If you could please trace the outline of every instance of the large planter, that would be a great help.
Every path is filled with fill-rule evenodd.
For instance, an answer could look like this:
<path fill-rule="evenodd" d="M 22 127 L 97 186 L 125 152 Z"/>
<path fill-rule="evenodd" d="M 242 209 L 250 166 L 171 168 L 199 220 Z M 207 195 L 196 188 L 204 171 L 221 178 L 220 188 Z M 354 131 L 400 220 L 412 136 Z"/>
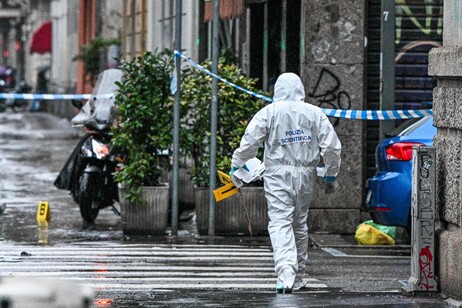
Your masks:
<path fill-rule="evenodd" d="M 216 203 L 215 212 L 215 234 L 242 235 L 249 235 L 248 221 L 245 215 L 244 207 L 242 198 L 244 198 L 250 222 L 253 235 L 264 235 L 268 234 L 267 230 L 268 218 L 266 201 L 263 187 L 242 187 L 240 190 L 241 192 Z M 201 235 L 208 235 L 209 191 L 209 187 L 195 187 L 196 222 L 198 230 Z"/>
<path fill-rule="evenodd" d="M 182 210 L 195 210 L 195 205 L 194 194 L 195 188 L 190 178 L 190 176 L 185 168 L 179 168 L 179 179 L 178 186 L 179 184 L 178 198 L 180 215 Z M 172 177 L 174 172 L 169 172 L 166 179 L 169 183 L 171 190 L 173 185 L 173 181 Z"/>
<path fill-rule="evenodd" d="M 119 186 L 119 201 L 121 208 L 121 216 L 123 233 L 127 235 L 164 235 L 168 222 L 169 196 L 169 186 L 166 184 L 162 186 L 146 187 L 142 187 L 142 196 L 146 202 L 141 204 L 131 202 L 125 199 L 125 192 L 123 187 Z"/>

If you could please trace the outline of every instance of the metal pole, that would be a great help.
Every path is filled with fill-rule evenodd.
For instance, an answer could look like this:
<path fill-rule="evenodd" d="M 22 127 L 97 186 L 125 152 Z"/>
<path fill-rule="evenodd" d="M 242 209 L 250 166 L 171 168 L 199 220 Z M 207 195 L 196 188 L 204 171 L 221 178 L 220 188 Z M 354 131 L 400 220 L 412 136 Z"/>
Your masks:
<path fill-rule="evenodd" d="M 210 172 L 209 183 L 210 187 L 209 196 L 209 218 L 208 235 L 212 236 L 215 235 L 215 201 L 213 191 L 216 185 L 216 154 L 217 142 L 216 138 L 217 134 L 217 114 L 218 96 L 217 98 L 218 90 L 218 80 L 214 77 L 212 80 L 212 92 L 211 115 L 211 128 L 210 151 Z M 212 72 L 217 75 L 218 72 L 219 44 L 219 0 L 214 0 L 213 19 L 213 37 Z"/>
<path fill-rule="evenodd" d="M 251 10 L 250 8 L 246 8 L 246 23 L 245 21 L 246 28 L 245 43 L 245 47 L 243 59 L 243 66 L 244 70 L 247 75 L 250 75 L 250 64 L 251 48 L 250 44 L 251 26 Z"/>
<path fill-rule="evenodd" d="M 268 2 L 264 2 L 264 28 L 263 49 L 263 90 L 266 91 L 268 90 L 268 33 L 269 29 L 268 14 Z"/>
<path fill-rule="evenodd" d="M 380 56 L 380 109 L 385 110 L 394 109 L 395 99 L 395 17 L 395 0 L 385 0 L 381 2 L 381 33 Z M 384 139 L 385 135 L 393 129 L 394 123 L 393 121 L 380 121 L 379 127 L 380 133 L 380 139 Z"/>
<path fill-rule="evenodd" d="M 305 17 L 305 1 L 301 1 L 301 14 L 300 19 L 301 17 L 300 26 L 300 61 L 299 65 L 300 65 L 299 69 L 300 73 L 304 72 L 305 58 L 306 53 L 305 50 Z M 303 75 L 302 78 L 303 80 Z"/>
<path fill-rule="evenodd" d="M 178 200 L 179 184 L 179 146 L 180 148 L 179 139 L 180 115 L 181 82 L 181 58 L 177 56 L 175 58 L 175 65 L 177 80 L 177 89 L 175 93 L 174 110 L 174 116 L 173 123 L 174 121 L 173 136 L 173 161 L 172 184 L 172 213 L 171 217 L 172 233 L 175 237 L 178 233 L 178 214 L 179 204 Z M 176 0 L 176 9 L 175 42 L 175 49 L 180 52 L 181 50 L 181 39 L 182 17 L 182 0 Z"/>
<path fill-rule="evenodd" d="M 282 0 L 281 24 L 281 36 L 280 63 L 280 67 L 281 73 L 287 72 L 286 71 L 286 47 L 287 27 L 287 0 Z"/>

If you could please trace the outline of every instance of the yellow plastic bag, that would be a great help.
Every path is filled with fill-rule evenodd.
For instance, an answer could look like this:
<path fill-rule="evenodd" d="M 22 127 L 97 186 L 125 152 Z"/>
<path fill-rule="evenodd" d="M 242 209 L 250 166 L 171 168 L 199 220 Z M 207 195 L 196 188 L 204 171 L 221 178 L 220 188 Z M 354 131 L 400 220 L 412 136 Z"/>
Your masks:
<path fill-rule="evenodd" d="M 356 242 L 360 245 L 394 245 L 395 241 L 392 237 L 372 226 L 364 223 L 361 223 L 358 227 L 355 234 L 355 238 Z"/>

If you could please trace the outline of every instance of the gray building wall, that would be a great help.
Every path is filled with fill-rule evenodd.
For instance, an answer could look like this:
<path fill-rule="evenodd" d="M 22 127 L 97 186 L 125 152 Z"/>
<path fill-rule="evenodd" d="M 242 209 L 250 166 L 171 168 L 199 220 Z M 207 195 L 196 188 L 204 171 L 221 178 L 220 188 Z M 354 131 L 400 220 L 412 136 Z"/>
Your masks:
<path fill-rule="evenodd" d="M 51 19 L 50 10 L 50 0 L 39 0 L 37 1 L 30 1 L 29 7 L 24 7 L 25 14 L 23 30 L 23 34 L 25 39 L 23 43 L 24 55 L 24 78 L 28 84 L 30 84 L 35 90 L 38 67 L 39 68 L 43 66 L 50 65 L 51 59 L 51 53 L 39 54 L 35 53 L 29 55 L 29 51 L 33 34 L 43 23 Z"/>
<path fill-rule="evenodd" d="M 433 93 L 434 99 L 434 124 L 439 130 L 434 140 L 437 156 L 437 198 L 438 220 L 441 224 L 441 228 L 438 233 L 438 240 L 437 247 L 439 247 L 437 262 L 439 267 L 439 275 L 441 291 L 446 295 L 462 299 L 462 233 L 461 206 L 462 202 L 461 187 L 462 181 L 461 177 L 462 137 L 462 117 L 460 116 L 462 109 L 460 102 L 462 95 L 462 7 L 461 1 L 450 1 L 444 0 L 444 14 L 443 47 L 432 49 L 429 55 L 429 75 L 437 76 L 438 84 Z"/>
<path fill-rule="evenodd" d="M 167 48 L 174 51 L 175 29 L 175 19 L 176 9 L 174 1 L 166 0 L 148 1 L 148 23 L 147 50 L 152 51 L 161 51 Z M 182 22 L 182 38 L 181 43 L 182 51 L 189 57 L 195 61 L 198 61 L 199 43 L 199 7 L 200 9 L 199 1 L 182 1 L 182 8 L 183 15 Z"/>
<path fill-rule="evenodd" d="M 52 42 L 53 46 L 52 58 L 48 86 L 48 93 L 75 93 L 77 78 L 77 62 L 72 60 L 78 53 L 78 16 L 79 0 L 52 0 L 50 9 L 53 21 L 53 38 Z M 75 110 L 69 101 L 47 101 L 46 104 L 47 111 L 56 115 L 69 118 L 75 114 Z"/>
<path fill-rule="evenodd" d="M 336 1 L 332 0 L 321 1 L 315 0 L 305 0 L 303 17 L 305 24 L 304 34 L 305 48 L 305 58 L 301 60 L 302 64 L 301 75 L 305 85 L 306 97 L 308 102 L 325 108 L 342 109 L 364 109 L 364 34 L 365 0 Z M 364 193 L 363 182 L 363 151 L 363 122 L 358 120 L 330 118 L 342 143 L 342 165 L 338 180 L 339 187 L 334 194 L 324 195 L 323 184 L 319 177 L 316 195 L 310 211 L 309 222 L 311 230 L 328 231 L 338 233 L 354 233 L 356 226 L 360 221 L 360 208 Z M 333 104 L 327 104 L 328 99 Z"/>
<path fill-rule="evenodd" d="M 97 22 L 97 35 L 102 37 L 109 38 L 120 38 L 121 34 L 122 26 L 122 0 L 98 0 L 97 5 L 99 5 L 97 9 L 99 13 L 97 19 L 100 18 Z"/>
<path fill-rule="evenodd" d="M 77 63 L 74 59 L 79 53 L 78 39 L 79 17 L 79 0 L 52 0 L 50 9 L 53 22 L 53 48 L 51 66 L 51 71 L 49 85 L 49 93 L 66 93 L 70 94 L 75 93 L 77 82 Z M 96 36 L 107 38 L 119 38 L 122 25 L 122 0 L 101 0 L 97 2 L 96 32 Z M 70 101 L 47 101 L 47 111 L 62 117 L 71 118 L 77 113 Z"/>
<path fill-rule="evenodd" d="M 67 1 L 65 0 L 54 0 L 51 4 L 51 13 L 53 21 L 53 44 L 52 63 L 50 81 L 50 90 L 56 93 L 69 93 L 75 89 L 77 68 L 77 63 L 71 59 L 76 56 L 78 52 L 78 0 Z"/>

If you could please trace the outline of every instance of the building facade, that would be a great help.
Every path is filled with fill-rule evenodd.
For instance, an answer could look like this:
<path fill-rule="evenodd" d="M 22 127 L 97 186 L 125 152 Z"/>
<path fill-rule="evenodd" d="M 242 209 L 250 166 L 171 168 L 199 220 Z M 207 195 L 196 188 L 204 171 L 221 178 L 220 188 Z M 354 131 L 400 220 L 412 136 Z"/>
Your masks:
<path fill-rule="evenodd" d="M 438 78 L 438 84 L 433 91 L 434 103 L 434 124 L 439 130 L 434 140 L 437 162 L 437 209 L 436 218 L 440 226 L 437 230 L 437 245 L 438 249 L 436 263 L 439 270 L 438 276 L 441 290 L 445 295 L 462 299 L 462 264 L 461 260 L 462 252 L 462 207 L 461 186 L 462 122 L 459 113 L 461 109 L 460 100 L 462 96 L 462 12 L 462 4 L 457 1 L 448 1 L 444 0 L 444 30 L 442 47 L 433 49 L 430 53 L 430 60 L 429 73 Z"/>
<path fill-rule="evenodd" d="M 438 135 L 435 140 L 438 160 L 438 218 L 442 224 L 439 236 L 439 263 L 441 290 L 447 294 L 462 298 L 460 287 L 462 274 L 460 258 L 462 250 L 460 192 L 460 131 L 462 127 L 458 118 L 462 72 L 460 71 L 461 23 L 462 9 L 458 2 L 438 0 L 430 1 L 397 0 L 391 3 L 395 18 L 392 31 L 394 39 L 386 43 L 381 39 L 384 31 L 381 27 L 385 0 L 352 0 L 344 1 L 324 0 L 220 0 L 220 44 L 234 53 L 244 71 L 250 76 L 259 79 L 259 87 L 264 91 L 270 91 L 278 75 L 289 71 L 299 74 L 304 82 L 307 102 L 326 108 L 359 110 L 383 108 L 384 87 L 380 62 L 386 44 L 394 60 L 392 77 L 384 81 L 391 85 L 391 101 L 386 104 L 391 109 L 412 109 L 429 108 L 427 103 L 435 101 L 435 124 L 438 128 Z M 101 69 L 111 67 L 114 55 L 128 60 L 145 52 L 174 48 L 176 8 L 174 0 L 0 0 L 0 32 L 1 46 L 0 65 L 15 67 L 19 78 L 35 86 L 38 70 L 49 67 L 49 93 L 88 93 L 92 86 L 84 72 L 82 63 L 76 59 L 82 46 L 90 43 L 97 37 L 120 38 L 121 46 L 106 51 L 102 56 Z M 316 194 L 309 221 L 311 230 L 340 233 L 354 233 L 357 224 L 369 217 L 363 210 L 365 180 L 375 173 L 374 156 L 375 147 L 385 131 L 398 123 L 382 121 L 367 121 L 331 118 L 342 143 L 342 168 L 338 179 L 339 189 L 333 195 L 324 195 L 321 188 Z M 212 0 L 183 1 L 182 20 L 182 52 L 198 63 L 212 55 Z M 38 30 L 50 20 L 53 28 L 50 50 L 34 51 L 31 45 Z M 48 111 L 66 117 L 72 117 L 75 111 L 65 102 L 49 102 Z M 430 77 L 428 73 L 428 54 L 432 47 L 430 66 Z M 443 9 L 444 13 L 444 41 L 443 36 Z"/>
<path fill-rule="evenodd" d="M 261 91 L 270 91 L 280 73 L 290 71 L 299 74 L 304 82 L 307 101 L 320 107 L 357 110 L 381 108 L 380 59 L 380 21 L 382 0 L 323 1 L 313 0 L 220 0 L 220 47 L 232 50 L 244 71 L 250 76 L 258 79 Z M 105 55 L 107 61 L 102 63 L 101 69 L 108 68 L 112 54 L 127 60 L 148 51 L 171 49 L 175 46 L 175 1 L 169 0 L 150 1 L 146 0 L 57 0 L 19 1 L 15 4 L 22 9 L 24 46 L 30 44 L 35 30 L 46 21 L 52 20 L 53 26 L 52 52 L 42 54 L 24 54 L 24 75 L 33 85 L 36 68 L 49 64 L 50 68 L 49 91 L 57 93 L 89 93 L 93 85 L 85 74 L 82 61 L 76 60 L 82 45 L 91 43 L 96 37 L 121 38 L 120 52 L 113 49 Z M 374 157 L 375 146 L 383 136 L 380 132 L 384 121 L 367 121 L 331 118 L 343 145 L 342 167 L 339 177 L 339 189 L 333 195 L 324 195 L 322 189 L 318 190 L 311 210 L 310 225 L 312 230 L 346 233 L 354 233 L 357 224 L 369 216 L 361 209 L 365 196 L 365 180 L 375 172 Z M 395 57 L 394 100 L 390 108 L 403 109 L 423 108 L 422 103 L 431 100 L 431 91 L 436 82 L 427 73 L 427 54 L 432 47 L 442 45 L 442 0 L 427 2 L 406 0 L 396 2 L 393 53 Z M 182 18 L 182 52 L 198 63 L 211 56 L 212 18 L 212 1 L 183 1 Z M 48 103 L 50 112 L 69 117 L 74 114 L 73 108 L 65 102 Z"/>

